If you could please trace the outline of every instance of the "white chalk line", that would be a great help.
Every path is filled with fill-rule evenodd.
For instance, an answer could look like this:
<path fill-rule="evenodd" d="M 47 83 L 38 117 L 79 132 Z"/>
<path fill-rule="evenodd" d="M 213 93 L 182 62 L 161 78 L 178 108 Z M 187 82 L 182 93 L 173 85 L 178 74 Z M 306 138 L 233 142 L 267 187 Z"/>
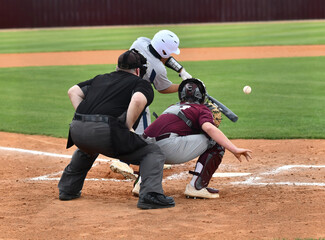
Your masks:
<path fill-rule="evenodd" d="M 260 177 L 250 177 L 243 181 L 232 182 L 229 184 L 238 185 L 251 185 L 255 186 L 276 185 L 302 186 L 325 186 L 325 183 L 294 182 L 258 182 L 264 178 Z M 284 165 L 273 170 L 266 172 L 256 174 L 261 176 L 268 175 L 272 175 L 278 174 L 283 171 L 290 171 L 294 168 L 325 168 L 325 165 Z M 24 153 L 54 157 L 65 158 L 71 158 L 71 155 L 58 154 L 38 151 L 22 149 L 18 148 L 2 147 L 0 145 L 0 150 L 20 152 Z M 57 181 L 61 178 L 53 177 L 60 175 L 63 171 L 53 173 L 37 177 L 26 179 L 33 181 Z M 253 173 L 241 173 L 229 172 L 227 173 L 214 173 L 212 177 L 242 177 L 251 175 Z M 172 180 L 183 179 L 188 176 L 188 172 L 183 172 L 169 176 L 164 180 Z M 117 179 L 97 178 L 86 178 L 86 181 L 114 181 L 118 182 L 125 181 L 132 181 L 128 179 L 122 180 Z M 100 159 L 96 159 L 96 161 L 103 162 L 113 162 L 119 160 Z M 93 166 L 99 165 L 96 162 Z"/>
<path fill-rule="evenodd" d="M 260 174 L 262 175 L 266 175 L 277 174 L 283 171 L 287 171 L 293 168 L 324 168 L 325 166 L 325 165 L 285 165 L 280 167 L 279 167 L 274 170 L 268 172 L 262 173 Z"/>
<path fill-rule="evenodd" d="M 36 155 L 53 157 L 62 158 L 66 158 L 71 159 L 72 155 L 57 154 L 53 153 L 38 151 L 32 150 L 28 150 L 19 148 L 1 147 L 0 145 L 0 150 L 9 151 L 19 152 L 24 153 Z M 58 181 L 61 179 L 57 177 L 53 177 L 56 176 L 60 175 L 64 172 L 62 171 L 58 171 L 60 172 L 57 172 L 45 175 L 27 179 L 27 180 L 34 181 L 54 181 L 52 180 Z M 104 178 L 88 178 L 85 180 L 90 181 L 131 181 L 129 180 L 107 179 Z M 96 161 L 101 162 L 112 162 L 117 161 L 119 160 L 114 160 L 97 158 Z M 94 162 L 93 167 L 98 165 L 98 163 Z"/>
<path fill-rule="evenodd" d="M 223 173 L 215 173 L 214 172 L 213 177 L 238 177 L 251 175 L 253 173 L 249 173 L 233 172 L 225 172 Z"/>
<path fill-rule="evenodd" d="M 325 187 L 325 183 L 317 183 L 299 182 L 261 182 L 257 182 L 257 181 L 262 178 L 255 177 L 251 178 L 250 178 L 245 181 L 231 182 L 231 184 L 238 185 L 244 185 L 259 186 L 276 185 L 280 185 L 297 186 L 318 186 Z"/>
<path fill-rule="evenodd" d="M 86 178 L 85 181 L 103 181 L 120 182 L 128 182 L 133 181 L 130 179 L 116 179 L 110 178 L 112 179 L 104 178 Z M 46 175 L 42 176 L 33 178 L 27 179 L 27 181 L 59 181 L 60 179 L 61 178 L 57 177 L 52 178 Z"/>
<path fill-rule="evenodd" d="M 266 186 L 267 185 L 278 185 L 299 186 L 321 186 L 321 187 L 325 186 L 325 183 L 321 182 L 313 182 L 315 183 L 307 182 L 258 182 L 264 178 L 260 177 L 250 177 L 243 181 L 231 182 L 231 184 L 238 185 Z M 261 173 L 259 174 L 260 176 L 269 175 L 274 175 L 278 174 L 283 171 L 292 171 L 293 168 L 302 168 L 306 169 L 317 168 L 325 168 L 325 165 L 284 165 L 273 170 L 266 172 Z"/>
<path fill-rule="evenodd" d="M 59 181 L 60 179 L 60 177 L 55 177 L 53 176 L 58 176 L 62 174 L 63 172 L 64 171 L 60 171 L 58 172 L 41 176 L 27 179 L 29 181 Z M 125 179 L 119 180 L 121 179 L 117 179 L 109 178 L 111 179 L 105 178 L 87 178 L 84 180 L 89 181 L 105 181 L 122 182 L 128 182 L 132 180 L 130 179 Z M 94 167 L 98 165 L 98 163 L 94 163 L 93 166 Z"/>
<path fill-rule="evenodd" d="M 71 155 L 58 154 L 52 153 L 39 151 L 31 150 L 22 149 L 18 148 L 2 147 L 0 145 L 0 150 L 11 151 L 25 153 L 36 155 L 46 156 L 62 158 L 70 158 L 73 156 Z M 109 162 L 118 161 L 116 160 L 102 159 L 98 158 L 97 157 L 96 161 L 107 162 Z"/>

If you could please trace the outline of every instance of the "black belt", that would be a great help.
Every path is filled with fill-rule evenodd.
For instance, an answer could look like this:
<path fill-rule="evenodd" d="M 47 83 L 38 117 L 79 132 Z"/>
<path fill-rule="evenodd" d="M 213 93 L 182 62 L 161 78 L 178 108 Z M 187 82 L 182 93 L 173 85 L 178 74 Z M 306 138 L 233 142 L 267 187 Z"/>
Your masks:
<path fill-rule="evenodd" d="M 156 141 L 159 141 L 170 137 L 171 135 L 171 133 L 165 133 L 167 134 L 163 134 L 157 137 L 154 137 Z M 144 139 L 147 139 L 148 137 L 144 132 L 142 136 Z"/>
<path fill-rule="evenodd" d="M 74 118 L 74 120 L 90 122 L 102 122 L 109 123 L 109 121 L 108 116 L 102 115 L 91 115 L 75 113 L 73 120 Z"/>

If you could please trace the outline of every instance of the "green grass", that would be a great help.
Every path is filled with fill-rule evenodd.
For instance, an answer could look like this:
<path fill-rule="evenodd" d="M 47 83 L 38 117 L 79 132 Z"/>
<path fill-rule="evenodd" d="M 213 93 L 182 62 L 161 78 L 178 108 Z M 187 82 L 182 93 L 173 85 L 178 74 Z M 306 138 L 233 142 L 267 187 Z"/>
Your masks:
<path fill-rule="evenodd" d="M 71 51 L 94 50 L 121 49 L 128 49 L 132 42 L 139 36 L 145 36 L 151 38 L 159 30 L 168 28 L 179 36 L 181 44 L 180 48 L 206 47 L 245 46 L 280 45 L 306 45 L 325 44 L 325 21 L 308 21 L 306 22 L 280 22 L 237 24 L 213 24 L 181 25 L 155 26 L 113 27 L 91 28 L 41 29 L 18 31 L 0 31 L 0 53 L 46 52 L 53 51 Z"/>
<path fill-rule="evenodd" d="M 325 57 L 313 57 L 309 58 L 286 58 L 216 61 L 196 62 L 186 62 L 186 68 L 190 70 L 192 75 L 204 81 L 210 94 L 226 105 L 239 116 L 239 120 L 234 124 L 224 116 L 220 128 L 229 138 L 264 138 L 273 139 L 296 138 L 325 138 L 325 69 L 324 71 Z M 114 70 L 114 65 L 91 65 L 83 66 L 4 68 L 0 69 L 0 131 L 48 135 L 66 138 L 69 124 L 74 112 L 67 95 L 68 88 L 77 83 L 91 78 L 96 75 Z M 168 106 L 177 101 L 177 94 L 160 94 L 156 92 L 154 102 L 150 107 L 151 111 L 159 114 Z M 253 92 L 249 95 L 245 95 L 241 89 L 246 85 L 250 85 Z M 169 71 L 168 74 L 171 80 L 176 83 L 180 81 L 176 74 Z"/>
<path fill-rule="evenodd" d="M 202 79 L 205 83 L 209 93 L 227 106 L 240 117 L 236 124 L 224 117 L 220 128 L 231 138 L 267 138 L 271 139 L 294 138 L 325 138 L 325 93 L 325 57 L 312 57 L 310 58 L 287 58 L 192 62 L 184 63 L 185 67 L 195 77 Z M 138 36 L 152 37 L 159 29 L 169 29 L 177 33 L 181 41 L 180 48 L 201 47 L 249 46 L 276 45 L 302 45 L 325 44 L 325 21 L 308 21 L 304 22 L 283 22 L 181 25 L 117 27 L 58 29 L 40 29 L 17 31 L 0 31 L 0 53 L 44 52 L 119 49 L 127 49 Z M 0 131 L 48 135 L 59 137 L 66 137 L 69 124 L 74 112 L 67 95 L 68 88 L 77 83 L 91 78 L 98 74 L 113 71 L 115 65 L 90 65 L 88 66 L 65 66 L 10 68 L 0 68 Z M 149 108 L 159 114 L 168 106 L 177 101 L 177 94 L 160 94 L 156 92 L 154 102 Z M 245 85 L 250 85 L 253 92 L 249 95 L 243 94 L 242 89 Z M 168 71 L 169 78 L 175 83 L 180 81 L 176 74 Z"/>

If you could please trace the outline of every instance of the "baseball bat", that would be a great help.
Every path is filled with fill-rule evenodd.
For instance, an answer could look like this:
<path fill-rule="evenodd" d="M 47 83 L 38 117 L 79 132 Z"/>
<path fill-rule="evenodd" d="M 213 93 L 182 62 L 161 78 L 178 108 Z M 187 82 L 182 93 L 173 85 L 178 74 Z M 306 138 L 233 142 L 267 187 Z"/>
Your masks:
<path fill-rule="evenodd" d="M 213 103 L 216 104 L 222 113 L 233 122 L 236 122 L 238 120 L 238 116 L 234 113 L 227 107 L 223 104 L 211 96 L 207 94 L 208 99 Z"/>

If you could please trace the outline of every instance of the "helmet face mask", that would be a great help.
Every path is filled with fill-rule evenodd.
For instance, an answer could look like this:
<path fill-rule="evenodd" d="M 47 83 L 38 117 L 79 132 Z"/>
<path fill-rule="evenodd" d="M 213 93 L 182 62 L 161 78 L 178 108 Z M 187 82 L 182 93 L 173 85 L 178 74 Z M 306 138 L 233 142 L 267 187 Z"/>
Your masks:
<path fill-rule="evenodd" d="M 206 90 L 204 85 L 203 82 L 198 79 L 192 78 L 190 79 L 184 80 L 180 85 L 178 90 L 179 100 L 182 101 L 193 103 L 197 103 L 201 104 L 205 102 L 206 98 Z"/>

